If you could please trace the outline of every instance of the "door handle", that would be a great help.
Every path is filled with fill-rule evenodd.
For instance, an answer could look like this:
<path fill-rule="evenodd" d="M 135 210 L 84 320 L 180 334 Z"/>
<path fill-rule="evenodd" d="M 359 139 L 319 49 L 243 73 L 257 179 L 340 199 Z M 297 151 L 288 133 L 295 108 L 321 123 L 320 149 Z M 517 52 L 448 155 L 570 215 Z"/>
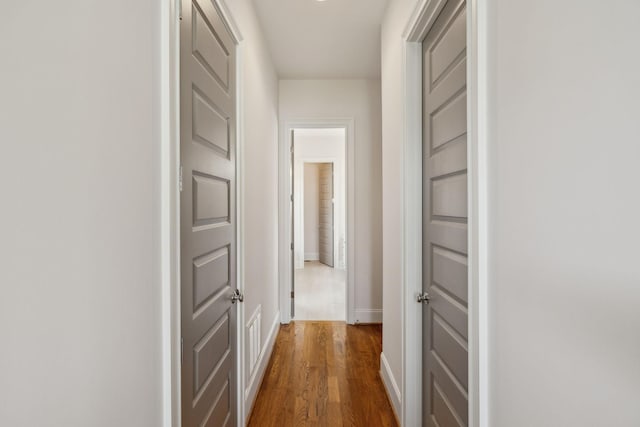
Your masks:
<path fill-rule="evenodd" d="M 231 303 L 234 304 L 238 301 L 241 302 L 245 301 L 244 300 L 244 295 L 237 289 L 235 289 L 235 290 L 231 297 Z"/>
<path fill-rule="evenodd" d="M 421 292 L 423 293 L 418 293 L 416 297 L 416 301 L 419 303 L 424 303 L 429 304 L 431 298 L 429 294 L 426 292 Z"/>

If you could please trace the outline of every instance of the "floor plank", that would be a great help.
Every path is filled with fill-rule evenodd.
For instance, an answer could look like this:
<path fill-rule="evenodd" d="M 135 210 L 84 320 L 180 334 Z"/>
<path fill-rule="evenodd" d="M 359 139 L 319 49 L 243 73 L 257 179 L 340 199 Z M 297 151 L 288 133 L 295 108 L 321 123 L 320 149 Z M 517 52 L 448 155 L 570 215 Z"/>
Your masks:
<path fill-rule="evenodd" d="M 381 338 L 381 325 L 347 325 L 343 322 L 313 321 L 297 321 L 287 325 L 282 325 L 248 424 L 251 427 L 321 426 L 326 427 L 353 426 L 376 426 L 393 427 L 397 425 L 392 409 L 379 376 L 379 357 L 382 345 Z"/>

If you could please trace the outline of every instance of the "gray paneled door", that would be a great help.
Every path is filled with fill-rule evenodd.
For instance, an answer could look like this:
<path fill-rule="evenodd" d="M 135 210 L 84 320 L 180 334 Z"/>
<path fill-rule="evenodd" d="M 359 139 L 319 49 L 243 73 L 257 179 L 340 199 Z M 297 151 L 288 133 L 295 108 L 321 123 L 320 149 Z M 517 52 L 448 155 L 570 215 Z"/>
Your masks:
<path fill-rule="evenodd" d="M 184 427 L 207 426 L 236 426 L 236 305 L 231 302 L 236 289 L 235 142 L 235 44 L 218 11 L 211 0 L 182 0 L 180 73 L 181 77 L 180 124 L 181 186 L 181 330 L 183 342 L 182 379 L 182 423 Z"/>
<path fill-rule="evenodd" d="M 319 166 L 320 195 L 319 230 L 319 261 L 324 264 L 334 268 L 334 186 L 333 163 L 321 163 Z"/>
<path fill-rule="evenodd" d="M 444 427 L 468 425 L 468 320 L 467 223 L 467 111 L 466 88 L 466 3 L 460 0 L 448 0 L 423 43 L 423 290 L 429 297 L 423 309 L 423 425 Z"/>

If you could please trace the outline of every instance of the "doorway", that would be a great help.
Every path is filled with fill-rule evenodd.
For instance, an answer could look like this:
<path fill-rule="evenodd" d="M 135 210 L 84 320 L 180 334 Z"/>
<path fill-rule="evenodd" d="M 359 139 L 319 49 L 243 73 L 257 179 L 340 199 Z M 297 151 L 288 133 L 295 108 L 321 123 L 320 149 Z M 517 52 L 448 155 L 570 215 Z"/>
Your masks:
<path fill-rule="evenodd" d="M 481 20 L 477 3 L 463 0 L 436 0 L 416 9 L 407 26 L 404 63 L 405 107 L 407 112 L 404 163 L 404 272 L 404 359 L 402 415 L 404 425 L 486 425 L 486 408 L 487 373 L 485 340 L 487 323 L 486 294 L 486 258 L 482 256 L 486 245 L 486 131 L 484 117 L 486 75 L 479 69 L 478 62 L 484 51 L 484 34 L 479 27 Z"/>
<path fill-rule="evenodd" d="M 347 263 L 346 258 L 346 188 L 345 157 L 346 135 L 344 128 L 293 129 L 293 227 L 294 245 L 292 261 L 294 265 L 292 285 L 294 292 L 292 318 L 296 320 L 346 320 Z"/>

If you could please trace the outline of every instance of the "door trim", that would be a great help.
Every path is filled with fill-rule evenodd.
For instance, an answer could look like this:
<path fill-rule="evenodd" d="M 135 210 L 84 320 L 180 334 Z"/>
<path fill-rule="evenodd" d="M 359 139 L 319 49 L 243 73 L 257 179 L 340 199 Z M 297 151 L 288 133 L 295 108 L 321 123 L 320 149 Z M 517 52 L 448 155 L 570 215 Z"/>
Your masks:
<path fill-rule="evenodd" d="M 292 228 L 289 216 L 289 198 L 290 178 L 289 174 L 291 163 L 290 155 L 291 133 L 293 129 L 312 128 L 345 128 L 346 144 L 346 219 L 347 253 L 347 293 L 346 297 L 347 317 L 347 323 L 354 324 L 355 320 L 355 226 L 355 140 L 354 136 L 355 122 L 353 118 L 346 118 L 310 118 L 288 119 L 281 121 L 279 144 L 279 232 L 279 291 L 280 307 L 288 307 L 290 303 L 290 287 L 292 279 L 292 260 L 290 254 L 290 247 Z M 290 323 L 291 319 L 290 310 L 281 310 L 281 323 L 286 324 Z"/>
<path fill-rule="evenodd" d="M 402 67 L 404 111 L 405 115 L 403 148 L 402 205 L 403 210 L 402 221 L 402 334 L 403 359 L 402 366 L 402 425 L 420 425 L 422 421 L 422 306 L 415 302 L 415 296 L 422 290 L 422 42 L 448 0 L 422 0 L 413 11 L 403 34 L 403 56 Z M 467 0 L 467 12 L 468 168 L 468 212 L 469 313 L 469 425 L 475 427 L 489 427 L 488 396 L 488 357 L 487 256 L 487 155 L 487 80 L 486 59 L 488 30 L 486 1 Z"/>
<path fill-rule="evenodd" d="M 156 181 L 158 198 L 156 202 L 160 213 L 160 222 L 155 225 L 159 236 L 158 246 L 160 265 L 155 269 L 161 288 L 161 310 L 159 314 L 161 325 L 161 363 L 162 427 L 181 427 L 181 395 L 180 248 L 180 202 L 179 179 L 180 157 L 180 16 L 181 0 L 162 0 L 158 25 L 159 44 L 157 52 L 159 75 L 156 81 L 159 86 L 158 136 L 160 148 Z M 236 168 L 241 171 L 244 163 L 243 100 L 242 64 L 243 37 L 229 9 L 224 0 L 212 0 L 230 31 L 237 50 L 236 75 Z M 237 356 L 238 376 L 237 397 L 238 425 L 245 425 L 245 415 L 244 385 L 245 381 L 244 346 L 244 309 L 241 303 L 238 308 L 237 335 Z M 242 291 L 244 287 L 244 247 L 242 238 L 244 234 L 244 185 L 241 172 L 236 176 L 237 266 L 237 288 Z"/>

